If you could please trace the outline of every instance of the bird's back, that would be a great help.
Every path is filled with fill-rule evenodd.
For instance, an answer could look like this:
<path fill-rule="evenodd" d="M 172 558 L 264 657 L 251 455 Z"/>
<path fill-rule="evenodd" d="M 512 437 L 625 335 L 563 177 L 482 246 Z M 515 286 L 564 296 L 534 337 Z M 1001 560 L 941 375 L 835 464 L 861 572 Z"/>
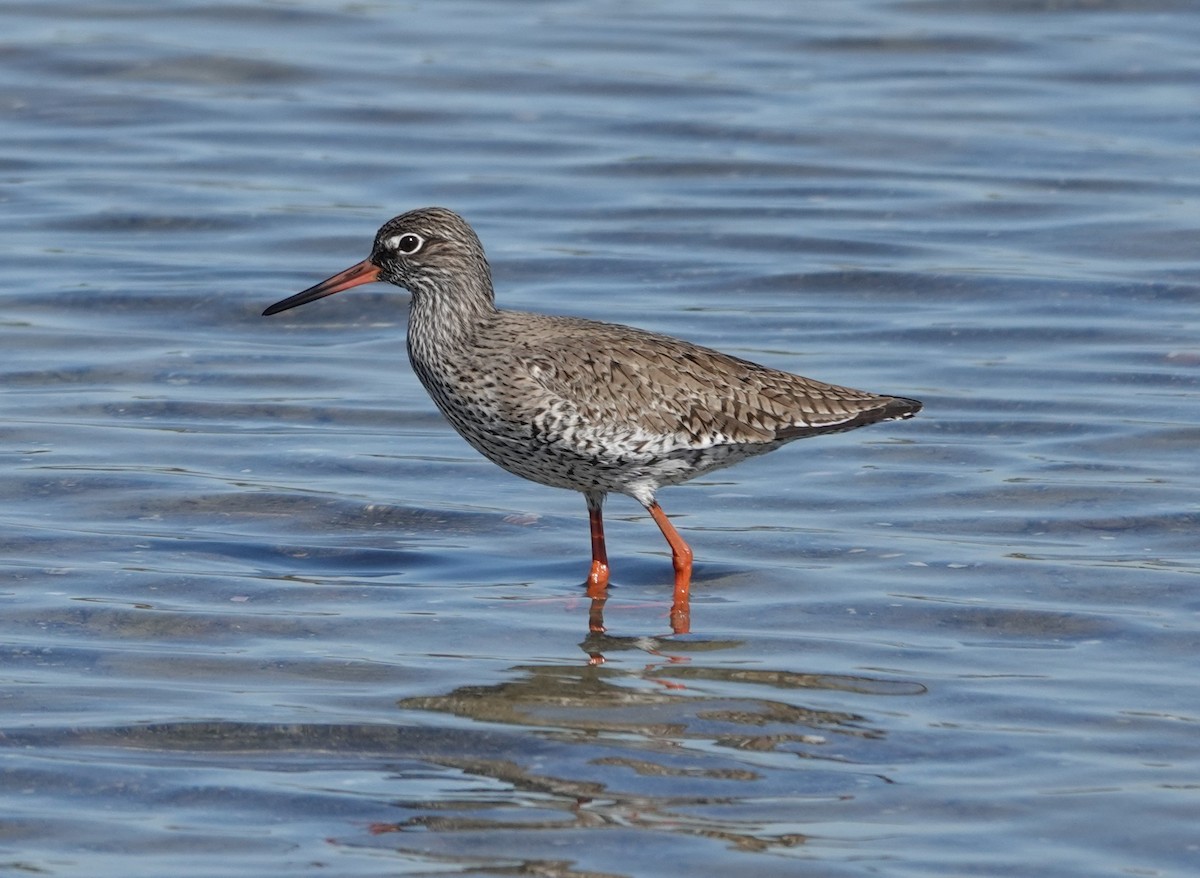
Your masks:
<path fill-rule="evenodd" d="M 523 401 L 535 400 L 535 408 L 559 408 L 563 413 L 634 441 L 656 436 L 664 450 L 705 448 L 720 445 L 757 445 L 856 428 L 881 420 L 909 417 L 921 409 L 918 402 L 825 383 L 763 366 L 685 341 L 626 326 L 565 317 L 500 310 L 495 321 L 479 336 L 477 351 L 521 380 Z"/>

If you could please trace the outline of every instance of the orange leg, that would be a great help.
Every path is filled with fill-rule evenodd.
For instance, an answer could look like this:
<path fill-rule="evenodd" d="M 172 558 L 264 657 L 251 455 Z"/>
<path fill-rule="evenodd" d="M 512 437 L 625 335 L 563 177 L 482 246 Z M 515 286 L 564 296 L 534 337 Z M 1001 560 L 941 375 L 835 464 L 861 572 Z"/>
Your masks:
<path fill-rule="evenodd" d="M 609 580 L 609 567 L 607 557 L 602 514 L 604 495 L 587 493 L 585 497 L 588 506 L 592 551 L 592 564 L 586 581 L 588 597 L 592 600 L 589 615 L 589 629 L 594 633 L 603 633 L 605 629 L 603 619 L 603 608 L 607 598 L 607 587 Z"/>
<path fill-rule="evenodd" d="M 592 551 L 592 563 L 586 582 L 589 596 L 595 598 L 604 594 L 609 581 L 609 566 L 607 557 L 602 514 L 603 496 L 587 495 Z"/>
<path fill-rule="evenodd" d="M 675 577 L 673 601 L 671 615 L 672 627 L 675 633 L 688 633 L 690 625 L 690 582 L 692 569 L 693 553 L 691 549 L 674 528 L 656 501 L 647 507 L 671 548 Z"/>

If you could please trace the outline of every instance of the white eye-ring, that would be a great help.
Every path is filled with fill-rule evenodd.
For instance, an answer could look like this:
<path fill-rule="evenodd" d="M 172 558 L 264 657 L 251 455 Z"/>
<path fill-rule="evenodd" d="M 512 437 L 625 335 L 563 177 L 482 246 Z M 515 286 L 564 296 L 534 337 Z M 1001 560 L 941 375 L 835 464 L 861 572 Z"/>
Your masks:
<path fill-rule="evenodd" d="M 412 233 L 405 233 L 385 239 L 384 244 L 390 249 L 402 255 L 412 255 L 421 249 L 425 243 L 425 239 L 419 235 Z"/>

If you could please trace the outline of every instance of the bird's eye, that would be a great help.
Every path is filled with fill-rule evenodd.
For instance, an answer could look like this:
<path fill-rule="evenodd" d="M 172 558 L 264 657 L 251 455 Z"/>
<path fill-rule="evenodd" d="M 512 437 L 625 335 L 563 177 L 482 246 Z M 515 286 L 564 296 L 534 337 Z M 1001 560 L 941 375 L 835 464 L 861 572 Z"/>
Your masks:
<path fill-rule="evenodd" d="M 394 236 L 386 240 L 385 244 L 391 249 L 402 255 L 412 255 L 422 248 L 425 242 L 424 238 L 414 233 L 406 233 L 400 235 Z"/>

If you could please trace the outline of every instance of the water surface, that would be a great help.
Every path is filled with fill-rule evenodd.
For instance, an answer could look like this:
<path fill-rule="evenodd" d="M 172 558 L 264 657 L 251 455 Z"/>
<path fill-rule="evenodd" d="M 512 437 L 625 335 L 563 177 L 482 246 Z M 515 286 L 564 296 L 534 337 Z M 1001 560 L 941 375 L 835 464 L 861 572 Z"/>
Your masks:
<path fill-rule="evenodd" d="M 70 876 L 445 875 L 1187 876 L 1199 863 L 1197 722 L 1200 327 L 1196 245 L 1200 15 L 1191 3 L 890 2 L 718 3 L 84 4 L 52 0 L 0 9 L 1 386 L 0 591 L 3 601 L 0 873 Z M 580 496 L 517 480 L 476 456 L 439 417 L 404 360 L 407 293 L 373 285 L 265 320 L 261 308 L 364 257 L 376 227 L 393 214 L 429 203 L 458 209 L 486 242 L 503 305 L 635 323 L 818 378 L 925 400 L 919 419 L 796 444 L 660 497 L 698 556 L 689 635 L 670 632 L 670 560 L 656 527 L 632 500 L 609 502 L 609 548 L 615 576 L 601 634 L 588 631 L 586 512 Z"/>

